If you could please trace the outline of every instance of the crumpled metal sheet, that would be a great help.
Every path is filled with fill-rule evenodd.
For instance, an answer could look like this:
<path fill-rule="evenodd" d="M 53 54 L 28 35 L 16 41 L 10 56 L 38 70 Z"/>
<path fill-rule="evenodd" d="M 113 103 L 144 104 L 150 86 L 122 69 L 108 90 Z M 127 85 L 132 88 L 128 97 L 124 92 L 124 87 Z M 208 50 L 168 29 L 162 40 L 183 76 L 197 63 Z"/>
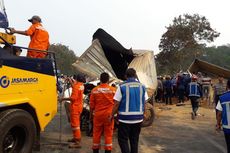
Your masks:
<path fill-rule="evenodd" d="M 147 50 L 141 51 L 139 50 L 137 55 L 132 61 L 129 65 L 129 68 L 134 68 L 137 72 L 138 77 L 139 81 L 145 85 L 148 88 L 155 90 L 157 86 L 157 78 L 155 62 L 154 56 L 154 52 L 152 51 L 145 51 Z M 134 53 L 136 53 L 138 52 L 134 50 Z"/>
<path fill-rule="evenodd" d="M 90 80 L 98 80 L 101 73 L 106 72 L 114 79 L 117 79 L 116 75 L 107 59 L 101 46 L 99 41 L 97 39 L 93 41 L 91 46 L 87 49 L 73 65 L 77 70 L 87 75 L 92 79 Z M 135 57 L 129 65 L 130 68 L 134 68 L 137 72 L 138 77 L 139 81 L 145 85 L 149 90 L 155 91 L 157 86 L 157 78 L 156 69 L 153 51 L 141 50 L 133 50 Z"/>
<path fill-rule="evenodd" d="M 110 64 L 107 59 L 101 46 L 98 40 L 94 40 L 92 43 L 92 44 L 80 57 L 73 65 L 77 70 L 87 75 L 93 80 L 94 80 L 98 79 L 101 73 L 105 72 L 109 73 L 110 77 L 116 78 L 116 76 Z"/>

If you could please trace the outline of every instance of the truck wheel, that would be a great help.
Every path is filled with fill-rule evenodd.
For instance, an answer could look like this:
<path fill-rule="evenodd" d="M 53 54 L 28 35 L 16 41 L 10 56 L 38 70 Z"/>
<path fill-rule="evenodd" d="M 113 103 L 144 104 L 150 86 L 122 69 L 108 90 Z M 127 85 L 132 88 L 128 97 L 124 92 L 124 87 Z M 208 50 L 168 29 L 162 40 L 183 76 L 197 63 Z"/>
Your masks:
<path fill-rule="evenodd" d="M 145 118 L 142 123 L 142 127 L 146 127 L 151 126 L 154 120 L 155 116 L 154 110 L 152 105 L 149 103 L 147 103 L 145 107 Z"/>
<path fill-rule="evenodd" d="M 27 112 L 23 110 L 17 109 L 10 109 L 0 113 L 0 152 L 3 153 L 31 153 L 35 139 L 36 133 L 36 128 L 35 123 L 31 115 Z"/>

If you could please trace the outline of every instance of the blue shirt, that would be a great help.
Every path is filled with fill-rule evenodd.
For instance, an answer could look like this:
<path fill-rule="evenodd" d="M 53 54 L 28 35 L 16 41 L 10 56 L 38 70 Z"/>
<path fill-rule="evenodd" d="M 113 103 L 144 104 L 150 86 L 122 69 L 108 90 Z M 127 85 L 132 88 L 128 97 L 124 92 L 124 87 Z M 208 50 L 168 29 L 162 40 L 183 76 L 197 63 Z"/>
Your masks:
<path fill-rule="evenodd" d="M 171 80 L 166 80 L 164 83 L 164 88 L 171 89 L 172 88 L 172 84 Z"/>

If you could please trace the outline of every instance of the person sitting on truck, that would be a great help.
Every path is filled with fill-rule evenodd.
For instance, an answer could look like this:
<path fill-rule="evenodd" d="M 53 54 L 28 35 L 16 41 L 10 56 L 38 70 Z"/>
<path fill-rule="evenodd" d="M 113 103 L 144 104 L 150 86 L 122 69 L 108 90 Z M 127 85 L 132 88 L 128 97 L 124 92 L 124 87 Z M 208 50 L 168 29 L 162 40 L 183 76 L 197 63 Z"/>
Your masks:
<path fill-rule="evenodd" d="M 22 49 L 18 47 L 12 46 L 11 48 L 11 46 L 6 44 L 6 45 L 2 48 L 8 51 L 11 55 L 20 56 L 20 55 L 22 51 Z"/>
<path fill-rule="evenodd" d="M 20 56 L 22 52 L 22 49 L 18 47 L 13 47 L 13 55 L 18 56 Z"/>
<path fill-rule="evenodd" d="M 13 34 L 15 34 L 14 33 L 23 35 L 30 36 L 31 40 L 28 48 L 30 48 L 27 53 L 27 57 L 34 58 L 44 58 L 47 56 L 47 52 L 45 52 L 33 50 L 34 49 L 40 50 L 47 51 L 49 47 L 49 35 L 48 33 L 42 25 L 41 23 L 42 21 L 40 17 L 36 15 L 29 19 L 28 21 L 32 23 L 32 24 L 28 30 L 23 31 L 15 30 L 14 28 L 10 28 L 10 33 Z"/>

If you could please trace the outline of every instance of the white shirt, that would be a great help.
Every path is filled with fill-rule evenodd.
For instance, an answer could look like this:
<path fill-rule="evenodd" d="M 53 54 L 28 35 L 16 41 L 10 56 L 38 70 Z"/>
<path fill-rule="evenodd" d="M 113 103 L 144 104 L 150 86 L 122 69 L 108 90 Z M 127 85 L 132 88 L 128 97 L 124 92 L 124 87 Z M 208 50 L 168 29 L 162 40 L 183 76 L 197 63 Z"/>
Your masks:
<path fill-rule="evenodd" d="M 69 98 L 71 96 L 72 92 L 72 88 L 68 88 L 70 89 L 66 89 L 64 93 L 64 98 Z M 71 102 L 69 101 L 64 101 L 69 103 Z"/>
<path fill-rule="evenodd" d="M 223 109 L 219 100 L 218 103 L 216 107 L 217 110 L 222 111 L 223 111 Z"/>

